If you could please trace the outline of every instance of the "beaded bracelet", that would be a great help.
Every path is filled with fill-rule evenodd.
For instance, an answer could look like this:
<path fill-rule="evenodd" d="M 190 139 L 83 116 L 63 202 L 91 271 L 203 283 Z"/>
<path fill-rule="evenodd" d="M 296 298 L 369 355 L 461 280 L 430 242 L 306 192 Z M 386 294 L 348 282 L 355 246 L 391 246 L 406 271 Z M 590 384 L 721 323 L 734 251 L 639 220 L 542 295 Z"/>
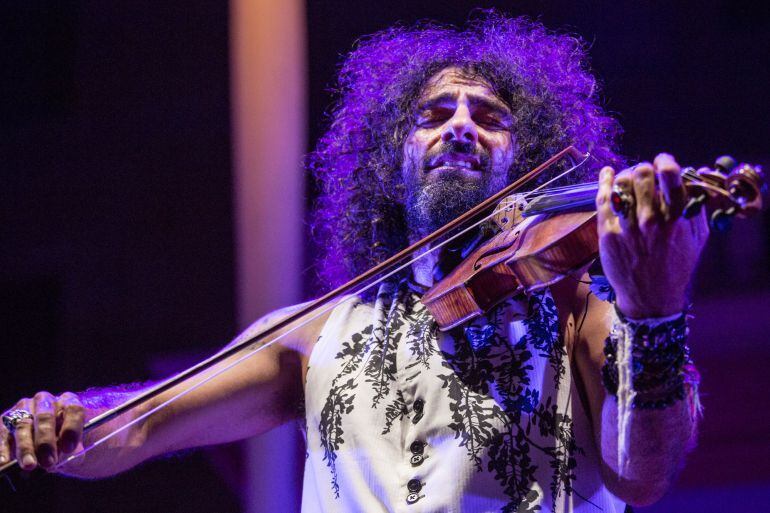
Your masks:
<path fill-rule="evenodd" d="M 630 349 L 629 375 L 632 392 L 630 408 L 643 409 L 664 409 L 685 398 L 685 384 L 697 380 L 697 373 L 691 363 L 689 348 L 686 343 L 688 331 L 685 313 L 673 319 L 660 322 L 648 321 L 632 321 L 626 318 L 616 308 L 616 316 L 610 334 L 605 341 L 604 353 L 606 359 L 602 371 L 602 380 L 605 387 L 610 394 L 617 397 L 619 384 L 619 343 Z"/>

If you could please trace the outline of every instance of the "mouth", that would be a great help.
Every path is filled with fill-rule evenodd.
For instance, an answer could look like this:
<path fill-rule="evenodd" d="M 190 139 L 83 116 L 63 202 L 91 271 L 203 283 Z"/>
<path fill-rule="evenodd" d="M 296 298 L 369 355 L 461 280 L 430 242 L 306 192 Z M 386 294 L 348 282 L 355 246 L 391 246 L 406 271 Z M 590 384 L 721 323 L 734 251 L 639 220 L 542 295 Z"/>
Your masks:
<path fill-rule="evenodd" d="M 432 159 L 426 167 L 424 171 L 428 172 L 443 168 L 465 170 L 481 172 L 481 163 L 478 156 L 459 153 L 446 153 L 438 156 Z"/>

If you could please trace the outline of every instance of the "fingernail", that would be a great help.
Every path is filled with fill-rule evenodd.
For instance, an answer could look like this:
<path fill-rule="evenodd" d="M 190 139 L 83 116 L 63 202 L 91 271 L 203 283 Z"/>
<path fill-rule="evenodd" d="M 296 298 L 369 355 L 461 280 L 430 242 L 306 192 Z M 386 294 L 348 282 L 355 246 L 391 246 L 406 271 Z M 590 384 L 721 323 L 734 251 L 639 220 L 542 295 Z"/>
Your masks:
<path fill-rule="evenodd" d="M 5 464 L 8 460 L 9 459 L 5 456 L 0 456 L 0 464 Z"/>
<path fill-rule="evenodd" d="M 46 467 L 50 467 L 56 464 L 56 457 L 52 454 L 48 455 L 45 459 L 45 465 Z"/>
<path fill-rule="evenodd" d="M 27 454 L 23 456 L 22 462 L 22 466 L 25 467 L 32 467 L 36 464 L 34 456 L 31 455 L 31 454 Z"/>
<path fill-rule="evenodd" d="M 69 441 L 64 443 L 62 448 L 64 452 L 68 454 L 73 452 L 75 449 L 75 443 L 71 441 Z"/>

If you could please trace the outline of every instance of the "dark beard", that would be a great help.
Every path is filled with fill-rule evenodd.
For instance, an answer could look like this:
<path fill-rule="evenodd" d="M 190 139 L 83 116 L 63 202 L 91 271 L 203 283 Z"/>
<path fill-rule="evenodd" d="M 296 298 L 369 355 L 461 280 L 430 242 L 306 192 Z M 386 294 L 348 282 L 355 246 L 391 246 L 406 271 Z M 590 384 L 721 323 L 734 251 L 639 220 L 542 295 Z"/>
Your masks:
<path fill-rule="evenodd" d="M 405 199 L 406 217 L 410 240 L 414 241 L 438 229 L 500 190 L 507 184 L 507 177 L 492 174 L 490 158 L 486 152 L 475 152 L 473 145 L 455 142 L 443 143 L 434 151 L 424 156 L 421 162 L 407 162 L 404 175 L 407 194 Z M 463 171 L 441 171 L 440 179 L 426 180 L 426 168 L 433 158 L 449 152 L 463 153 L 468 155 L 477 154 L 481 165 L 481 175 L 476 179 L 466 176 Z"/>
<path fill-rule="evenodd" d="M 409 193 L 406 199 L 406 218 L 410 233 L 410 239 L 414 240 L 421 238 L 443 226 L 471 208 L 483 201 L 488 195 L 485 181 L 471 181 L 459 174 L 448 174 L 440 180 L 421 185 L 409 184 Z"/>

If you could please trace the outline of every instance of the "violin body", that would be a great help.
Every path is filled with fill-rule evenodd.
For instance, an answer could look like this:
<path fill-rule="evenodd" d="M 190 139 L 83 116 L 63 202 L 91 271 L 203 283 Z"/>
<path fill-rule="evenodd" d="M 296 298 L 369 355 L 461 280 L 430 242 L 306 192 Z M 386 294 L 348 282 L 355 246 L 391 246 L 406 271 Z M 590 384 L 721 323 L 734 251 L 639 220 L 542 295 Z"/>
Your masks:
<path fill-rule="evenodd" d="M 598 239 L 595 211 L 528 217 L 508 230 L 502 231 L 478 247 L 455 269 L 422 296 L 421 301 L 433 315 L 442 331 L 451 329 L 474 317 L 483 313 L 502 301 L 520 293 L 531 293 L 558 281 L 574 270 L 588 264 L 598 256 Z"/>

